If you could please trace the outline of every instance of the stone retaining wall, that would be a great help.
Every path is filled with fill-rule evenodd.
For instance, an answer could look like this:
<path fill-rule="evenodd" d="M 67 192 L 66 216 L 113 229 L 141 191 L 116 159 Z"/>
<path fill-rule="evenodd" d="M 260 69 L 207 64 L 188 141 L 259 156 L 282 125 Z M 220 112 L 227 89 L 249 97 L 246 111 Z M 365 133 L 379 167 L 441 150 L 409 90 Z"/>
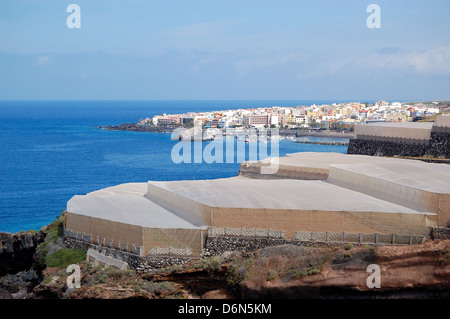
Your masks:
<path fill-rule="evenodd" d="M 215 236 L 207 236 L 205 240 L 204 251 L 202 255 L 198 257 L 174 256 L 140 255 L 106 246 L 98 245 L 92 242 L 84 241 L 82 236 L 75 238 L 65 237 L 64 242 L 70 248 L 87 250 L 92 249 L 105 256 L 127 263 L 131 269 L 137 270 L 139 272 L 146 272 L 152 269 L 169 267 L 173 265 L 181 265 L 193 259 L 204 258 L 221 255 L 227 251 L 239 251 L 245 254 L 270 246 L 289 244 L 314 247 L 329 247 L 340 246 L 350 243 L 361 246 L 367 244 L 374 246 L 380 246 L 392 244 L 416 244 L 421 242 L 427 240 L 427 236 L 417 236 L 390 234 L 374 234 L 324 233 L 296 232 L 296 239 L 291 240 L 277 234 L 277 237 L 231 236 L 218 235 L 218 233 L 225 233 L 224 229 L 212 228 L 208 231 Z M 435 236 L 444 236 L 444 232 L 439 230 L 435 230 Z M 237 230 L 229 229 L 231 234 Z M 241 229 L 241 233 L 245 234 Z M 339 236 L 335 238 L 332 236 Z"/>
<path fill-rule="evenodd" d="M 146 272 L 151 269 L 169 267 L 173 265 L 181 265 L 193 259 L 189 257 L 167 256 L 142 256 L 108 247 L 93 244 L 66 237 L 64 241 L 67 247 L 74 249 L 82 249 L 87 251 L 90 249 L 94 250 L 105 256 L 127 263 L 130 269 L 133 269 L 139 272 Z"/>
<path fill-rule="evenodd" d="M 434 239 L 450 239 L 450 228 L 438 227 L 434 227 L 431 231 L 431 238 Z"/>
<path fill-rule="evenodd" d="M 428 144 L 415 144 L 403 142 L 384 141 L 373 139 L 351 139 L 349 143 L 347 154 L 354 154 L 374 156 L 394 156 L 417 157 L 428 156 L 450 158 L 450 134 L 446 132 L 431 132 L 431 137 Z"/>

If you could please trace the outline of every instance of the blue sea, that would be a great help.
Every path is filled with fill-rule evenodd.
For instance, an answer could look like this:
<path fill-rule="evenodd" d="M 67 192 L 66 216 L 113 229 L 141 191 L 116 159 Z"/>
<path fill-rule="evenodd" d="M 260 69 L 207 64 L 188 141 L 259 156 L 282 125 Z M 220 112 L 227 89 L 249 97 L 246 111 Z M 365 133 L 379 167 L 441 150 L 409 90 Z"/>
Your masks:
<path fill-rule="evenodd" d="M 103 188 L 129 182 L 208 179 L 231 177 L 238 174 L 240 163 L 174 163 L 171 158 L 171 150 L 178 141 L 172 141 L 170 133 L 114 131 L 100 130 L 97 126 L 127 123 L 136 123 L 139 119 L 165 113 L 181 113 L 258 107 L 306 105 L 337 102 L 338 101 L 300 101 L 0 101 L 0 231 L 9 232 L 27 231 L 33 229 L 38 230 L 49 223 L 66 208 L 67 201 L 74 195 L 81 195 Z M 311 151 L 347 153 L 347 146 L 334 146 L 303 144 L 282 140 L 279 145 L 279 156 L 289 153 Z"/>

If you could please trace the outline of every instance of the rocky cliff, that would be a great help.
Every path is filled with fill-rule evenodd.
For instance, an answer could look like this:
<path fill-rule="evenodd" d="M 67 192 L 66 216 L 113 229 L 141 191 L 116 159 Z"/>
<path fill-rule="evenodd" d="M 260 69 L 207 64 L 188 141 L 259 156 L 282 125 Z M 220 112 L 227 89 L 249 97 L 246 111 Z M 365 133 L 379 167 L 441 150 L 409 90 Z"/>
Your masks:
<path fill-rule="evenodd" d="M 343 249 L 331 249 L 287 246 L 270 247 L 263 249 L 255 259 L 254 266 L 250 275 L 241 284 L 242 298 L 450 298 L 450 240 L 434 240 L 417 245 L 370 247 L 354 247 L 348 246 Z M 379 265 L 379 287 L 369 287 L 367 281 L 372 272 L 368 272 L 368 265 Z"/>
<path fill-rule="evenodd" d="M 44 231 L 34 232 L 35 233 L 25 232 L 16 233 L 16 234 L 0 232 L 0 276 L 4 276 L 6 274 L 11 274 L 31 268 L 33 261 L 33 257 L 37 247 L 45 239 L 45 235 Z"/>

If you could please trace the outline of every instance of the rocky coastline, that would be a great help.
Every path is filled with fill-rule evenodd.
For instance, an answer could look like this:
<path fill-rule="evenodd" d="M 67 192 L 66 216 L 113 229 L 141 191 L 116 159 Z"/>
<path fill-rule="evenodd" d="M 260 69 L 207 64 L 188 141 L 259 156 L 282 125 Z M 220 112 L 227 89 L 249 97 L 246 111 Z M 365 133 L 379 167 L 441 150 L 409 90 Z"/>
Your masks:
<path fill-rule="evenodd" d="M 173 128 L 169 128 L 159 127 L 148 125 L 143 125 L 135 123 L 125 123 L 123 124 L 115 125 L 97 126 L 96 128 L 103 130 L 112 131 L 125 131 L 146 132 L 168 133 L 170 133 L 175 129 Z"/>
<path fill-rule="evenodd" d="M 296 143 L 305 144 L 325 145 L 332 145 L 345 146 L 349 144 L 349 142 L 347 141 L 331 141 L 327 142 L 323 141 L 296 141 Z"/>
<path fill-rule="evenodd" d="M 278 133 L 282 136 L 309 137 L 315 137 L 338 138 L 348 139 L 354 137 L 353 133 L 349 132 L 322 130 L 287 129 L 279 129 Z M 112 131 L 122 131 L 145 132 L 170 133 L 177 127 L 159 127 L 155 126 L 136 123 L 125 123 L 123 124 L 115 125 L 97 126 L 96 128 L 103 130 Z"/>

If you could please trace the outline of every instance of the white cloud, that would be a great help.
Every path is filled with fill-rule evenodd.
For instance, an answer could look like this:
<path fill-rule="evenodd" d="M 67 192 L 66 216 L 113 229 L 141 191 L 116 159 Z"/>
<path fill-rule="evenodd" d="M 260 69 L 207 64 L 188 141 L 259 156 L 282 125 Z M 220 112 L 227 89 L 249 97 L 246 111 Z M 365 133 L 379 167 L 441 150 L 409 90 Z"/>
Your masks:
<path fill-rule="evenodd" d="M 331 76 L 365 75 L 370 76 L 376 74 L 382 74 L 388 76 L 394 76 L 398 75 L 405 76 L 450 76 L 450 46 L 440 46 L 420 51 L 406 51 L 399 49 L 388 48 L 389 50 L 382 49 L 374 53 L 354 52 L 350 53 L 335 52 L 333 56 L 328 55 L 316 56 L 310 61 L 308 69 L 301 72 L 297 72 L 297 78 L 302 79 Z"/>
<path fill-rule="evenodd" d="M 358 69 L 373 68 L 390 71 L 411 71 L 415 73 L 422 74 L 435 75 L 439 74 L 450 75 L 450 46 L 439 46 L 441 47 L 432 48 L 424 51 L 404 52 L 389 54 L 384 54 L 376 53 L 356 58 L 354 64 Z"/>
<path fill-rule="evenodd" d="M 407 55 L 405 61 L 415 68 L 418 72 L 425 73 L 445 75 L 450 75 L 450 46 L 442 46 L 433 48 L 421 53 L 415 53 Z"/>

